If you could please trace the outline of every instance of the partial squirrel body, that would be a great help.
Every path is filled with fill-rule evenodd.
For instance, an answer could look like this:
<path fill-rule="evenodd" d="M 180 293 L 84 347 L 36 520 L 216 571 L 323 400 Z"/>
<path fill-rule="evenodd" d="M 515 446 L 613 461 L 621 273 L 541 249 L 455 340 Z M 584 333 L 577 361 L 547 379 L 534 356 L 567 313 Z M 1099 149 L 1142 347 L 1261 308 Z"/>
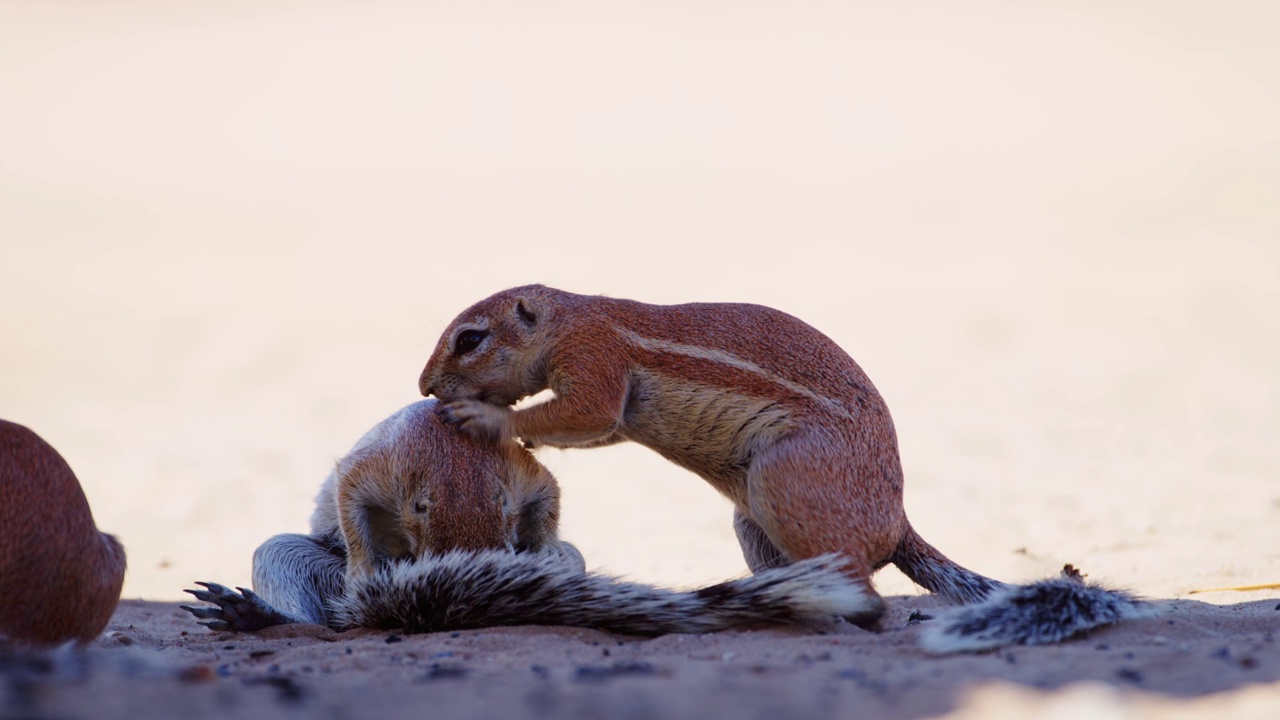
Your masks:
<path fill-rule="evenodd" d="M 321 489 L 312 523 L 313 535 L 340 535 L 348 556 L 347 577 L 370 575 L 382 561 L 437 555 L 453 550 L 528 550 L 560 545 L 557 539 L 560 490 L 552 474 L 514 441 L 489 445 L 446 428 L 430 402 L 424 401 L 406 407 L 369 431 L 337 465 Z"/>
<path fill-rule="evenodd" d="M 118 604 L 126 565 L 124 549 L 115 537 L 98 531 L 83 490 L 69 465 L 53 447 L 23 425 L 0 420 L 0 585 L 7 597 L 0 605 L 0 635 L 24 644 L 55 645 L 72 640 L 84 644 L 99 636 Z"/>
<path fill-rule="evenodd" d="M 748 562 L 753 570 L 833 552 L 845 555 L 850 576 L 866 584 L 873 571 L 896 557 L 902 549 L 924 551 L 911 530 L 903 508 L 903 476 L 894 428 L 887 406 L 861 368 L 827 336 L 790 315 L 758 305 L 703 303 L 669 306 L 571 294 L 537 285 L 500 292 L 463 312 L 446 331 L 420 378 L 420 390 L 445 402 L 447 416 L 478 437 L 518 437 L 531 444 L 570 447 L 632 440 L 701 476 L 735 505 Z M 556 398 L 514 413 L 497 407 L 550 388 Z M 993 586 L 959 588 L 937 585 L 957 600 L 977 599 Z"/>
<path fill-rule="evenodd" d="M 499 292 L 463 311 L 445 330 L 419 378 L 420 392 L 441 399 L 443 416 L 473 436 L 503 443 L 517 437 L 530 446 L 593 447 L 629 440 L 645 446 L 702 477 L 735 505 L 734 526 L 748 565 L 755 573 L 838 552 L 847 575 L 872 602 L 855 621 L 874 624 L 885 607 L 869 581 L 873 572 L 891 561 L 915 582 L 955 603 L 975 603 L 1008 586 L 959 566 L 923 540 L 908 523 L 903 504 L 903 476 L 895 430 L 886 403 L 856 362 L 827 336 L 791 315 L 755 304 L 703 303 L 666 306 L 571 293 L 534 284 Z M 549 389 L 554 398 L 518 411 L 508 408 L 519 400 Z M 1020 642 L 1054 641 L 1053 633 L 1029 633 Z M 1087 586 L 1100 603 L 1112 598 L 1105 589 Z M 1077 631 L 1091 625 L 1064 618 Z M 1077 583 L 1061 587 L 1075 593 Z"/>
<path fill-rule="evenodd" d="M 207 589 L 187 591 L 216 607 L 186 608 L 214 629 L 253 630 L 294 621 L 325 625 L 336 629 L 371 627 L 420 632 L 522 624 L 558 624 L 596 627 L 629 633 L 700 632 L 765 623 L 819 624 L 864 611 L 871 601 L 839 569 L 839 560 L 831 556 L 694 591 L 676 592 L 587 572 L 576 548 L 558 539 L 559 489 L 552 475 L 512 439 L 494 444 L 478 441 L 445 424 L 433 399 L 409 405 L 369 431 L 336 466 L 319 493 L 310 535 L 277 535 L 260 546 L 253 557 L 253 590 L 235 591 L 214 583 L 201 583 Z"/>

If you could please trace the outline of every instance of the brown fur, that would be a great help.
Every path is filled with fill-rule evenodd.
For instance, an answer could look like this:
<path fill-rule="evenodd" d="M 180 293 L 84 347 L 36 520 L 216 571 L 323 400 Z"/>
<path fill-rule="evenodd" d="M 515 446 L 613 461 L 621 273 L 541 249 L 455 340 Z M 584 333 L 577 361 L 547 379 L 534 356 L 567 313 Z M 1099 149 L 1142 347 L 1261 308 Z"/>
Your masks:
<path fill-rule="evenodd" d="M 526 451 L 510 440 L 494 448 L 444 426 L 438 414 L 411 408 L 396 415 L 374 431 L 380 433 L 371 443 L 361 443 L 335 468 L 338 524 L 348 553 L 348 576 L 370 574 L 382 560 L 442 554 L 451 550 L 536 549 L 557 541 L 559 490 L 553 476 Z"/>
<path fill-rule="evenodd" d="M 250 631 L 295 622 L 323 623 L 337 629 L 362 626 L 420 632 L 527 624 L 562 624 L 649 635 L 671 632 L 705 632 L 764 624 L 825 625 L 835 616 L 858 617 L 876 604 L 842 573 L 834 555 L 691 591 L 666 590 L 589 572 L 578 549 L 557 539 L 559 491 L 553 477 L 513 440 L 485 444 L 443 423 L 436 400 L 424 400 L 404 408 L 366 433 L 326 480 L 319 495 L 310 536 L 277 535 L 260 546 L 254 557 L 254 590 L 233 590 L 216 583 L 201 582 L 204 589 L 187 591 L 214 607 L 184 607 L 212 629 Z"/>
<path fill-rule="evenodd" d="M 125 568 L 125 553 L 117 538 L 97 531 L 87 500 L 73 471 L 55 449 L 26 427 L 0 419 L 0 585 L 6 596 L 0 604 L 0 634 L 19 642 L 52 646 L 72 639 L 84 644 L 100 635 L 118 604 Z"/>
<path fill-rule="evenodd" d="M 952 563 L 914 534 L 903 508 L 903 476 L 894 426 L 885 402 L 856 362 L 824 334 L 784 312 L 756 305 L 708 303 L 665 306 L 565 292 L 537 285 L 498 292 L 461 313 L 444 333 L 421 375 L 420 390 L 445 402 L 444 416 L 475 436 L 493 439 L 519 437 L 529 444 L 579 448 L 632 439 L 704 478 L 736 506 L 740 538 L 753 570 L 833 552 L 844 553 L 847 572 L 876 597 L 869 581 L 872 572 L 892 560 L 924 586 L 960 602 L 980 598 L 997 585 Z M 516 412 L 505 407 L 549 387 L 555 398 Z"/>

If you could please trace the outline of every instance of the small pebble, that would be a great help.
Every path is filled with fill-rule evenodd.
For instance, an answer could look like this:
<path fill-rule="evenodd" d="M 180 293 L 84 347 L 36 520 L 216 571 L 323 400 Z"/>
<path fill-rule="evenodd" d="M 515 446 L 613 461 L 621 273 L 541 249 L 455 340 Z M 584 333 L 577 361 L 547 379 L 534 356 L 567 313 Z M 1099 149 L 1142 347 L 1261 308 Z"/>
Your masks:
<path fill-rule="evenodd" d="M 425 674 L 419 679 L 423 681 L 428 681 L 444 679 L 458 679 L 466 677 L 470 672 L 468 668 L 456 665 L 445 665 L 433 663 Z"/>
<path fill-rule="evenodd" d="M 219 675 L 218 671 L 206 665 L 199 665 L 184 668 L 180 670 L 177 676 L 179 681 L 193 683 L 210 681 L 214 679 Z"/>
<path fill-rule="evenodd" d="M 244 683 L 250 685 L 264 684 L 276 688 L 279 692 L 280 701 L 291 702 L 297 702 L 302 700 L 304 688 L 291 678 L 284 676 L 272 676 L 274 677 L 244 679 Z"/>
<path fill-rule="evenodd" d="M 636 675 L 653 675 L 659 672 L 653 665 L 646 662 L 632 662 L 630 663 L 616 663 L 612 666 L 607 667 L 591 666 L 579 666 L 574 673 L 575 680 L 582 682 L 599 682 L 619 676 Z"/>
<path fill-rule="evenodd" d="M 1143 681 L 1143 677 L 1142 673 L 1135 669 L 1129 668 L 1122 668 L 1116 671 L 1116 676 L 1122 680 L 1136 684 L 1141 684 Z"/>

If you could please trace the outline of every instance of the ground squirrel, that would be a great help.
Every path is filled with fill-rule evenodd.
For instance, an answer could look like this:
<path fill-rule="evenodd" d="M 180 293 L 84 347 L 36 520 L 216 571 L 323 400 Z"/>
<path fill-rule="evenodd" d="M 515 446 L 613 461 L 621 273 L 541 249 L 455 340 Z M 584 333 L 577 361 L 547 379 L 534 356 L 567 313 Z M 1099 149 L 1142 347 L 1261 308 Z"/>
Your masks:
<path fill-rule="evenodd" d="M 923 540 L 908 523 L 903 504 L 903 477 L 895 429 L 885 402 L 856 362 L 829 338 L 797 318 L 771 308 L 749 304 L 701 303 L 667 306 L 577 294 L 536 285 L 501 291 L 463 311 L 445 330 L 420 377 L 419 391 L 442 401 L 442 416 L 475 437 L 502 443 L 517 437 L 530 446 L 593 447 L 631 440 L 702 477 L 735 505 L 734 526 L 749 569 L 758 572 L 834 552 L 841 553 L 845 573 L 862 587 L 864 603 L 851 620 L 870 625 L 885 611 L 869 580 L 874 571 L 891 562 L 915 582 L 957 604 L 988 601 L 933 627 L 931 645 L 939 649 L 971 649 L 978 634 L 995 642 L 1048 642 L 1140 611 L 1130 595 L 1084 584 L 1072 573 L 1019 589 L 961 568 Z M 1042 629 L 1018 625 L 1010 604 L 1054 595 L 1071 598 L 1070 607 Z M 508 406 L 548 388 L 555 397 L 517 412 Z"/>
<path fill-rule="evenodd" d="M 52 645 L 74 640 L 83 645 L 97 637 L 107 624 L 119 600 L 126 564 L 124 548 L 115 537 L 97 531 L 87 499 L 76 477 L 64 458 L 37 434 L 22 425 L 0 420 L 0 585 L 6 596 L 0 607 L 0 635 L 21 643 Z"/>
<path fill-rule="evenodd" d="M 859 608 L 859 587 L 840 572 L 838 560 L 831 556 L 694 591 L 676 592 L 586 572 L 579 551 L 558 539 L 559 489 L 553 476 L 514 440 L 494 444 L 477 441 L 442 422 L 433 399 L 409 405 L 372 429 L 338 462 L 317 496 L 311 535 L 277 535 L 258 548 L 253 558 L 253 590 L 233 590 L 211 582 L 189 593 L 215 606 L 185 608 L 214 629 L 250 631 L 284 623 L 307 622 L 336 628 L 373 627 L 414 632 L 524 624 L 575 625 L 643 635 L 677 632 L 703 632 L 764 623 L 820 624 Z"/>

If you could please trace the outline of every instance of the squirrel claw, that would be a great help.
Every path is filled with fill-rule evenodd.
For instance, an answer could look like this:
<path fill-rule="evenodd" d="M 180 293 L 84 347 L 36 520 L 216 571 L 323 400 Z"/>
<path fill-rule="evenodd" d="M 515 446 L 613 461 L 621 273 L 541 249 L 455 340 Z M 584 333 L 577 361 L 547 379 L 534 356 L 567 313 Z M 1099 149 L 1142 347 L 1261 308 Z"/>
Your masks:
<path fill-rule="evenodd" d="M 512 437 L 510 416 L 513 412 L 508 409 L 492 405 L 476 400 L 458 400 L 443 405 L 439 411 L 443 420 L 449 424 L 458 426 L 461 430 L 474 438 L 496 442 Z"/>
<path fill-rule="evenodd" d="M 221 608 L 196 607 L 184 605 L 180 605 L 180 608 L 187 611 L 199 619 L 205 619 L 220 620 L 222 616 L 222 612 Z"/>
<path fill-rule="evenodd" d="M 208 621 L 199 623 L 215 631 L 236 631 L 253 632 L 267 627 L 297 622 L 270 605 L 251 590 L 244 588 L 231 589 L 216 583 L 208 582 L 195 582 L 206 590 L 184 589 L 187 593 L 204 602 L 211 603 L 214 607 L 179 606 L 198 619 Z"/>

